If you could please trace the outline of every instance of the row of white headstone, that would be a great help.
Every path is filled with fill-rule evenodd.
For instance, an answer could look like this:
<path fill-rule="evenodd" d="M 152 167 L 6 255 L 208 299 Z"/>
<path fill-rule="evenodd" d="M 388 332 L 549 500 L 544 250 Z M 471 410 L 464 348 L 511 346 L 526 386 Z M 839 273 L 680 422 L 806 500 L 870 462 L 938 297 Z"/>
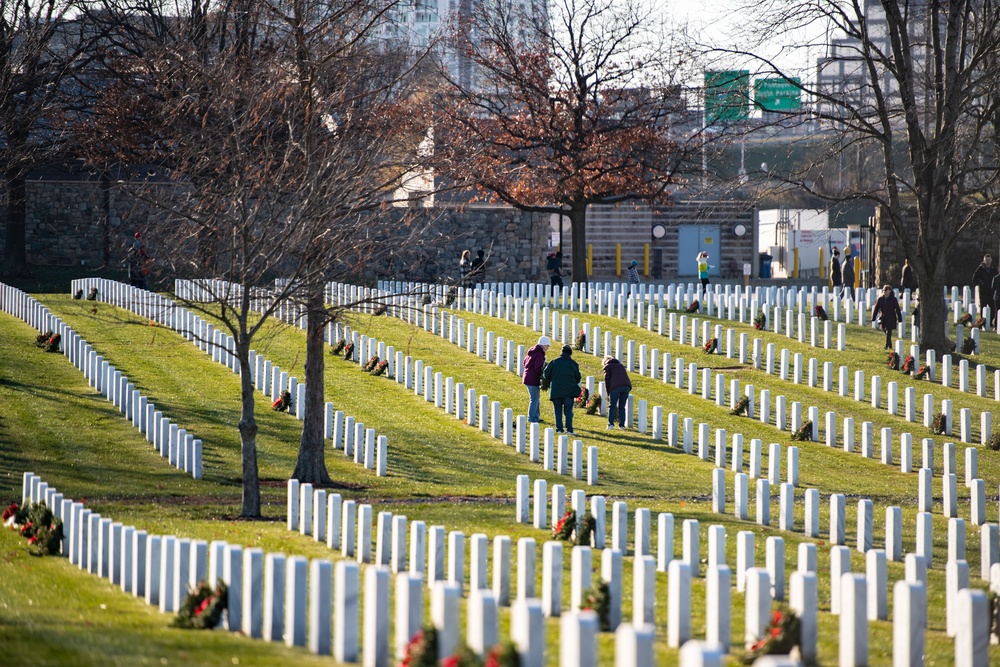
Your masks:
<path fill-rule="evenodd" d="M 639 372 L 645 376 L 647 370 L 651 376 L 656 377 L 659 350 L 652 350 L 648 367 L 645 362 L 647 357 L 646 345 L 640 345 L 639 350 Z M 617 336 L 615 350 L 630 370 L 634 369 L 635 342 L 629 339 L 626 354 L 621 355 L 622 337 Z M 913 386 L 906 389 L 906 405 L 905 414 L 908 421 L 916 421 L 916 395 Z M 971 442 L 971 409 L 961 410 L 961 438 L 963 442 Z M 992 421 L 989 411 L 981 414 L 980 442 L 985 445 L 991 437 Z M 898 410 L 897 382 L 890 382 L 887 391 L 887 412 L 895 415 Z M 924 394 L 924 424 L 929 427 L 934 416 L 932 394 Z M 872 379 L 872 406 L 881 407 L 881 377 L 875 375 Z M 856 371 L 855 376 L 855 399 L 864 401 L 864 371 Z M 761 421 L 769 420 L 770 391 L 761 390 Z M 778 396 L 775 424 L 781 431 L 785 428 L 783 396 Z M 842 366 L 839 373 L 840 382 L 839 387 L 841 396 L 849 396 L 848 369 Z M 789 350 L 781 349 L 780 377 L 787 382 L 789 367 Z M 715 378 L 716 402 L 725 406 L 724 379 L 718 374 Z M 693 363 L 688 366 L 688 389 L 695 394 L 697 385 L 697 365 Z M 960 364 L 959 390 L 967 391 L 968 363 L 963 359 Z M 828 362 L 824 366 L 824 389 L 832 391 L 833 364 Z M 702 369 L 702 394 L 708 399 L 711 385 L 710 369 Z M 769 343 L 764 368 L 770 374 L 774 373 L 774 345 Z M 951 401 L 947 399 L 942 402 L 942 410 L 946 416 L 946 435 L 951 433 Z M 796 353 L 794 368 L 794 382 L 802 383 L 802 354 Z M 977 367 L 978 394 L 984 395 L 986 367 L 981 365 Z M 671 354 L 663 353 L 664 382 L 670 382 Z M 809 380 L 810 386 L 815 386 L 818 366 L 816 359 L 810 359 Z M 946 354 L 942 361 L 943 375 L 947 383 L 951 376 L 950 356 Z M 741 333 L 739 355 L 744 363 L 748 346 L 746 333 Z M 810 418 L 813 422 L 813 440 L 818 438 L 818 409 L 812 409 Z M 867 451 L 871 451 L 871 423 L 866 423 L 868 428 L 862 427 L 862 439 L 869 444 Z M 729 407 L 734 407 L 739 395 L 738 381 L 734 380 Z M 683 361 L 678 358 L 676 366 L 679 388 L 683 388 Z M 796 420 L 796 411 L 793 403 L 792 430 L 797 430 L 801 422 L 801 407 Z M 760 339 L 754 339 L 754 360 L 760 365 Z M 734 354 L 733 331 L 729 330 L 727 354 Z M 684 327 L 676 328 L 671 326 L 669 331 L 676 334 L 682 343 Z M 697 317 L 692 323 L 692 344 L 696 345 Z M 934 365 L 934 354 L 932 350 L 928 354 L 928 363 Z M 606 347 L 610 347 L 610 332 L 605 332 Z M 639 423 L 644 423 L 643 412 L 640 406 Z M 835 428 L 827 430 L 827 441 L 831 433 L 835 437 Z M 853 442 L 853 419 L 849 427 Z M 577 320 L 573 319 L 573 331 L 577 329 Z M 827 421 L 829 425 L 832 413 L 827 413 Z M 1000 390 L 1000 378 L 994 385 Z M 905 460 L 905 443 L 902 443 L 903 455 Z M 564 321 L 563 332 L 566 339 L 566 329 Z M 682 326 L 686 317 L 681 315 Z M 588 327 L 588 323 L 584 323 L 584 332 Z M 549 319 L 543 316 L 542 324 Z M 752 406 L 748 415 L 753 416 Z M 459 318 L 459 331 L 462 322 Z M 749 386 L 746 391 L 753 392 Z M 962 377 L 966 380 L 963 387 Z"/>
<path fill-rule="evenodd" d="M 490 401 L 487 395 L 478 393 L 475 389 L 433 370 L 431 366 L 373 338 L 361 335 L 338 323 L 333 328 L 334 341 L 351 340 L 361 352 L 360 359 L 370 359 L 373 355 L 390 362 L 386 372 L 389 377 L 450 415 L 500 440 L 507 446 L 514 446 L 519 454 L 526 454 L 533 463 L 542 462 L 544 469 L 583 480 L 585 475 L 589 484 L 598 484 L 598 456 L 596 445 L 585 448 L 582 440 L 574 439 L 571 444 L 568 434 L 557 434 L 553 428 L 541 429 L 539 423 L 528 423 L 526 415 L 515 415 L 512 408 L 503 408 L 499 401 Z"/>
<path fill-rule="evenodd" d="M 203 479 L 203 442 L 163 414 L 123 373 L 112 365 L 62 319 L 54 315 L 42 304 L 22 291 L 0 282 L 0 310 L 23 320 L 41 333 L 50 331 L 60 336 L 60 352 L 84 374 L 90 386 L 115 406 L 147 439 L 158 453 L 172 465 L 197 479 Z"/>
<path fill-rule="evenodd" d="M 89 278 L 73 281 L 73 289 L 83 289 L 87 294 L 92 286 L 98 289 L 98 300 L 126 309 L 173 329 L 217 362 L 239 375 L 240 365 L 235 350 L 235 340 L 193 312 L 160 295 L 118 282 L 104 279 Z M 359 423 L 339 410 L 334 410 L 333 402 L 326 402 L 324 418 L 325 438 L 333 440 L 333 446 L 380 476 L 387 475 L 387 437 Z M 290 414 L 302 421 L 305 417 L 305 385 L 254 350 L 249 350 L 249 361 L 254 387 L 273 402 L 280 398 L 282 392 L 288 391 L 291 397 Z M 236 293 L 237 286 L 217 281 L 183 281 L 177 280 L 174 288 L 193 297 Z M 354 442 L 363 443 L 355 453 Z"/>
<path fill-rule="evenodd" d="M 449 532 L 445 541 L 445 526 L 429 526 L 422 521 L 408 522 L 407 517 L 379 511 L 372 551 L 373 506 L 348 500 L 294 480 L 288 480 L 288 528 L 327 543 L 328 548 L 340 550 L 343 558 L 370 564 L 365 574 L 375 571 L 395 574 L 399 580 L 406 579 L 406 597 L 421 596 L 424 583 L 431 597 L 431 620 L 439 635 L 439 659 L 450 655 L 459 642 L 458 599 L 467 597 L 466 643 L 481 656 L 499 641 L 499 607 L 511 607 L 511 633 L 523 665 L 545 665 L 545 617 L 561 617 L 560 642 L 560 664 L 595 665 L 596 639 L 599 628 L 597 616 L 582 607 L 584 592 L 592 586 L 593 567 L 591 547 L 572 548 L 572 602 L 566 610 L 562 600 L 563 544 L 549 541 L 542 546 L 542 594 L 535 595 L 537 544 L 530 536 L 517 541 L 517 582 L 511 587 L 511 537 L 503 535 L 492 538 L 492 582 L 488 574 L 490 539 L 481 532 L 468 537 L 470 559 L 466 562 L 466 535 L 458 530 Z M 622 551 L 603 549 L 601 574 L 612 592 L 611 630 L 617 629 L 616 664 L 625 667 L 653 665 L 653 628 L 644 624 L 618 628 L 621 616 Z M 411 635 L 420 628 L 419 605 L 396 605 L 397 658 Z"/>

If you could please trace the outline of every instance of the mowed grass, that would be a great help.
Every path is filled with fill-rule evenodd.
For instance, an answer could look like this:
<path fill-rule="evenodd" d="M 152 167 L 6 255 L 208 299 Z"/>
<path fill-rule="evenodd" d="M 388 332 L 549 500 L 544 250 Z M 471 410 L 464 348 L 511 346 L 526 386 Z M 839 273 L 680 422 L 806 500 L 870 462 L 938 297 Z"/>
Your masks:
<path fill-rule="evenodd" d="M 27 326 L 0 315 L 0 355 L 12 361 L 0 370 L 0 400 L 16 409 L 17 418 L 0 420 L 0 497 L 19 496 L 21 470 L 30 469 L 105 515 L 153 532 L 233 542 L 312 557 L 340 557 L 308 538 L 284 529 L 284 482 L 294 466 L 300 422 L 274 412 L 259 398 L 260 450 L 266 521 L 235 521 L 239 497 L 238 378 L 176 335 L 113 309 L 46 295 L 43 299 L 180 424 L 205 440 L 206 481 L 192 481 L 160 459 L 143 437 L 91 389 L 63 356 L 46 354 L 30 345 L 34 335 Z M 513 523 L 513 480 L 522 473 L 574 488 L 586 488 L 572 479 L 550 474 L 477 429 L 460 423 L 389 379 L 365 376 L 355 364 L 327 357 L 327 400 L 389 437 L 390 477 L 379 479 L 330 449 L 327 461 L 343 495 L 374 504 L 374 512 L 390 511 L 451 530 L 544 540 L 549 533 Z M 707 553 L 707 526 L 718 523 L 727 529 L 727 562 L 735 563 L 735 532 L 752 529 L 756 535 L 758 565 L 762 565 L 765 538 L 779 535 L 785 540 L 787 574 L 794 570 L 801 533 L 786 533 L 710 512 L 711 465 L 633 432 L 605 432 L 603 419 L 577 414 L 577 429 L 585 443 L 600 449 L 601 485 L 591 491 L 628 502 L 629 508 L 650 507 L 655 525 L 657 512 L 673 512 L 677 524 L 675 551 L 680 554 L 680 523 L 686 518 L 700 521 L 702 554 Z M 853 546 L 855 500 L 862 495 L 875 501 L 876 546 L 881 546 L 884 506 L 903 505 L 905 548 L 912 550 L 917 477 L 814 443 L 802 443 L 802 474 L 796 527 L 802 529 L 801 496 L 806 487 L 822 489 L 822 525 L 827 526 L 827 493 L 849 490 L 847 532 Z M 407 352 L 522 414 L 527 397 L 516 376 L 396 319 L 355 317 L 351 325 Z M 63 572 L 63 590 L 86 607 L 90 587 L 104 587 L 122 603 L 151 618 L 155 633 L 179 642 L 170 654 L 192 664 L 216 664 L 219 655 L 267 665 L 271 649 L 299 661 L 308 654 L 223 635 L 224 651 L 205 646 L 204 635 L 167 629 L 168 619 L 95 578 L 80 573 L 60 558 L 34 562 Z M 11 635 L 13 663 L 67 664 L 58 656 L 69 646 L 96 661 L 107 648 L 75 639 L 69 630 L 47 650 L 36 646 L 46 628 L 71 624 L 50 607 L 19 604 L 18 626 L 40 629 L 17 633 L 7 607 L 0 608 L 0 632 Z M 774 427 L 727 415 L 725 410 L 655 381 L 633 377 L 637 396 L 712 425 L 736 432 L 760 438 L 788 444 Z M 931 625 L 927 663 L 951 664 L 953 648 L 944 636 L 943 565 L 947 541 L 946 522 L 935 518 L 935 567 L 931 572 Z M 279 326 L 262 339 L 258 351 L 301 378 L 302 332 Z M 55 576 L 41 566 L 0 578 L 0 593 L 5 604 Z M 665 647 L 666 575 L 659 573 L 657 611 L 659 664 L 677 664 L 677 652 Z M 871 623 L 871 665 L 891 664 L 891 624 Z M 836 663 L 837 617 L 821 614 L 821 664 Z M 695 580 L 692 592 L 694 637 L 704 636 L 704 580 Z M 482 324 L 529 346 L 538 334 L 485 317 Z M 818 541 L 821 609 L 829 603 L 828 544 Z M 141 645 L 143 630 L 118 621 L 105 631 L 125 644 Z M 733 590 L 733 641 L 742 644 L 742 596 Z M 635 339 L 649 332 L 609 319 L 599 326 Z M 558 621 L 547 622 L 549 664 L 558 663 Z M 624 618 L 631 618 L 631 558 L 625 559 Z M 612 663 L 613 637 L 601 635 L 601 663 Z M 577 353 L 585 374 L 598 374 L 597 359 Z M 4 550 L 23 557 L 23 548 L 11 534 L 5 534 Z M 569 547 L 564 553 L 564 602 L 569 600 Z M 969 556 L 978 555 L 978 532 L 969 528 Z M 852 549 L 853 571 L 864 572 L 864 556 Z M 890 564 L 890 581 L 902 577 L 902 564 Z M 54 386 L 61 392 L 45 400 L 36 399 Z M 126 655 L 120 664 L 141 664 L 141 658 Z M 668 351 L 666 340 L 651 334 L 661 351 Z M 981 477 L 991 463 L 981 450 Z M 701 350 L 684 352 L 702 364 Z M 551 408 L 543 403 L 543 418 L 551 423 Z M 727 475 L 730 495 L 727 510 L 732 508 L 732 477 Z M 969 562 L 976 584 L 979 563 Z M 772 499 L 772 515 L 777 518 L 777 498 Z M 502 614 L 503 635 L 510 619 Z M 535 587 L 540 585 L 540 555 Z M 86 656 L 69 662 L 88 664 Z"/>

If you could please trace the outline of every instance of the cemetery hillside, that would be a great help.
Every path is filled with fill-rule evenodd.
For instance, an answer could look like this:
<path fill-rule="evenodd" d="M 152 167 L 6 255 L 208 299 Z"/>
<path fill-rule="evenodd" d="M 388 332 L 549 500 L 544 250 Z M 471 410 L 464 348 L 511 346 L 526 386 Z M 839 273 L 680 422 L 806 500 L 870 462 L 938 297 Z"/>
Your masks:
<path fill-rule="evenodd" d="M 851 300 L 822 286 L 659 283 L 575 282 L 561 289 L 535 283 L 487 282 L 474 286 L 390 281 L 362 284 L 324 280 L 291 299 L 286 278 L 247 286 L 219 280 L 176 280 L 159 293 L 81 271 L 50 289 L 22 282 L 0 283 L 0 499 L 5 509 L 0 541 L 0 665 L 366 665 L 673 666 L 986 667 L 1000 662 L 1000 337 L 983 322 L 969 288 L 942 289 L 955 352 L 923 349 L 909 290 L 889 350 L 871 315 L 878 291 L 860 288 Z M 547 363 L 570 356 L 581 376 L 571 424 L 557 430 L 548 388 L 541 389 L 541 422 L 529 421 L 524 358 L 545 337 Z M 631 381 L 622 427 L 609 428 L 605 357 L 619 359 Z M 329 319 L 317 325 L 305 308 L 320 298 Z M 312 335 L 323 342 L 321 360 L 306 348 Z"/>

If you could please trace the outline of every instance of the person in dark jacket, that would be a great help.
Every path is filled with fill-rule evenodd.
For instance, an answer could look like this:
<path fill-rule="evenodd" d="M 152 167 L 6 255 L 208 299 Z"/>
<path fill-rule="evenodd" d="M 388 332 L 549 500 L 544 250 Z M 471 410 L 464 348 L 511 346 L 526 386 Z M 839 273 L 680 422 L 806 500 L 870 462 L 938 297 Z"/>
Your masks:
<path fill-rule="evenodd" d="M 545 354 L 551 343 L 547 336 L 541 336 L 536 344 L 528 350 L 523 362 L 523 371 L 522 382 L 526 387 L 529 397 L 528 422 L 540 423 L 540 385 L 545 363 Z"/>
<path fill-rule="evenodd" d="M 832 256 L 830 262 L 830 276 L 833 292 L 833 294 L 839 297 L 843 290 L 843 284 L 839 249 L 836 247 L 832 247 Z"/>
<path fill-rule="evenodd" d="M 542 374 L 543 386 L 548 386 L 549 397 L 554 405 L 556 432 L 563 433 L 563 416 L 565 416 L 565 433 L 574 434 L 572 421 L 573 417 L 573 405 L 575 400 L 581 393 L 580 385 L 581 375 L 578 364 L 572 358 L 572 348 L 568 345 L 564 345 L 560 357 L 548 363 L 545 367 Z"/>
<path fill-rule="evenodd" d="M 842 269 L 843 291 L 840 297 L 849 296 L 853 300 L 855 296 L 854 286 L 855 280 L 854 262 L 853 257 L 848 253 L 849 247 L 845 252 L 845 257 L 842 264 Z"/>
<path fill-rule="evenodd" d="M 625 429 L 626 408 L 631 386 L 630 380 L 627 372 L 623 365 L 614 357 L 606 356 L 603 360 L 604 380 L 605 388 L 608 394 L 608 430 L 613 430 L 615 426 L 615 419 L 617 415 L 620 431 Z"/>
<path fill-rule="evenodd" d="M 996 303 L 993 298 L 992 281 L 998 274 L 997 268 L 992 266 L 992 256 L 988 253 L 984 255 L 982 263 L 978 266 L 973 275 L 972 282 L 976 289 L 977 293 L 977 301 L 981 315 L 985 316 L 984 312 L 985 307 L 990 307 L 990 318 L 991 322 L 995 322 L 996 308 Z"/>
<path fill-rule="evenodd" d="M 991 287 L 993 294 L 994 304 L 1000 304 L 1000 274 L 999 274 L 993 278 Z M 996 330 L 997 314 L 994 312 L 992 315 L 991 329 Z"/>
<path fill-rule="evenodd" d="M 901 273 L 901 286 L 902 290 L 910 290 L 911 293 L 917 289 L 918 285 L 912 266 L 909 263 L 908 259 L 905 258 Z"/>
<path fill-rule="evenodd" d="M 885 285 L 883 288 L 883 293 L 876 302 L 872 314 L 872 321 L 881 313 L 880 327 L 885 333 L 885 349 L 891 349 L 891 338 L 893 332 L 902 318 L 901 310 L 897 299 L 891 286 Z"/>

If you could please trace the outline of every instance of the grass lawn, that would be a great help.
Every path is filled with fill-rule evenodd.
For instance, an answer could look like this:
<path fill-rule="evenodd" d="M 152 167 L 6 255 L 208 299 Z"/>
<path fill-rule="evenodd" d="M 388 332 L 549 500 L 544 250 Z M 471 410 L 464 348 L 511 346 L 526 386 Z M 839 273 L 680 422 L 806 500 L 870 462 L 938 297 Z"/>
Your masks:
<path fill-rule="evenodd" d="M 284 530 L 285 481 L 294 467 L 301 424 L 290 416 L 273 412 L 258 394 L 259 454 L 265 521 L 237 520 L 240 490 L 237 377 L 177 335 L 108 305 L 74 301 L 66 294 L 39 296 L 175 421 L 204 441 L 205 480 L 195 481 L 172 468 L 118 412 L 88 387 L 82 375 L 63 357 L 35 349 L 30 327 L 0 314 L 0 501 L 19 499 L 22 471 L 30 470 L 102 514 L 150 532 L 230 542 L 309 557 L 340 558 L 309 538 Z M 536 588 L 541 586 L 541 544 L 550 533 L 513 522 L 514 477 L 521 473 L 575 490 L 584 483 L 548 472 L 481 431 L 458 421 L 393 381 L 364 375 L 356 365 L 328 356 L 325 379 L 326 399 L 389 439 L 389 477 L 378 478 L 331 448 L 326 461 L 340 493 L 386 511 L 467 533 L 534 538 L 539 546 Z M 169 618 L 59 559 L 30 559 L 19 537 L 4 530 L 0 540 L 0 634 L 11 664 L 139 664 L 181 661 L 193 665 L 277 663 L 318 660 L 303 651 L 220 633 L 189 633 L 169 628 Z M 727 515 L 711 513 L 711 464 L 635 432 L 606 432 L 603 418 L 577 414 L 577 433 L 600 451 L 600 485 L 589 491 L 627 502 L 631 512 L 642 506 L 652 511 L 654 537 L 657 512 L 672 512 L 675 519 L 675 552 L 680 554 L 682 520 L 699 520 L 702 556 L 707 553 L 707 528 L 715 523 L 727 528 L 727 563 L 734 566 L 737 531 L 755 532 L 757 564 L 763 566 L 766 537 L 779 536 L 784 539 L 786 578 L 796 567 L 798 545 L 805 536 L 733 519 L 733 476 L 727 472 Z M 847 544 L 854 545 L 855 502 L 864 496 L 875 503 L 875 547 L 882 547 L 885 507 L 902 507 L 905 551 L 913 550 L 918 476 L 817 443 L 798 443 L 802 455 L 795 527 L 803 528 L 802 499 L 806 488 L 820 489 L 823 535 L 827 526 L 829 493 L 847 493 Z M 354 316 L 350 324 L 523 414 L 527 396 L 517 376 L 394 318 Z M 919 440 L 927 429 L 836 394 L 789 383 L 722 357 L 707 355 L 621 321 L 581 314 L 581 320 L 699 364 L 727 368 L 726 375 L 802 402 L 855 418 L 858 442 L 863 420 L 882 426 L 914 434 L 915 463 L 919 466 Z M 712 428 L 745 434 L 745 458 L 752 438 L 762 438 L 766 457 L 769 442 L 790 444 L 786 431 L 739 416 L 691 394 L 633 374 L 635 396 Z M 953 642 L 944 635 L 944 569 L 948 524 L 940 515 L 940 480 L 935 479 L 934 564 L 930 574 L 930 625 L 925 664 L 952 664 Z M 768 342 L 849 367 L 887 378 L 877 333 L 849 326 L 847 353 L 819 350 L 745 325 L 744 329 Z M 303 378 L 304 335 L 299 330 L 275 324 L 255 349 L 293 375 Z M 891 665 L 891 622 L 870 624 L 870 665 Z M 658 662 L 676 665 L 677 651 L 665 647 L 666 574 L 657 574 Z M 973 412 L 974 420 L 994 402 L 917 381 L 918 396 L 927 390 Z M 462 312 L 465 319 L 529 346 L 538 336 L 528 328 Z M 823 612 L 820 621 L 820 664 L 836 664 L 838 618 Z M 829 609 L 828 544 L 817 540 L 820 610 Z M 1000 480 L 1000 454 L 979 449 L 979 471 L 992 491 Z M 737 662 L 743 634 L 743 597 L 732 590 L 733 664 Z M 704 637 L 704 579 L 693 581 L 693 636 Z M 968 549 L 973 585 L 979 585 L 979 531 L 968 526 Z M 631 619 L 632 557 L 624 563 L 623 619 Z M 558 663 L 558 621 L 547 621 L 548 663 Z M 583 374 L 599 376 L 599 359 L 576 352 Z M 613 636 L 600 636 L 601 664 L 613 663 Z M 569 605 L 569 546 L 564 549 L 564 604 Z M 987 336 L 983 357 L 1000 359 L 1000 345 Z M 852 570 L 864 573 L 864 556 L 852 548 Z M 889 563 L 889 582 L 903 577 L 902 564 Z M 961 508 L 967 518 L 968 492 L 960 483 Z M 942 439 L 938 438 L 935 463 L 940 474 Z M 777 522 L 777 490 L 772 488 L 772 515 Z M 901 389 L 915 381 L 894 373 Z M 505 637 L 510 615 L 503 611 L 501 635 Z M 551 409 L 543 400 L 543 418 L 551 423 Z M 964 471 L 962 445 L 958 445 L 959 471 Z"/>

